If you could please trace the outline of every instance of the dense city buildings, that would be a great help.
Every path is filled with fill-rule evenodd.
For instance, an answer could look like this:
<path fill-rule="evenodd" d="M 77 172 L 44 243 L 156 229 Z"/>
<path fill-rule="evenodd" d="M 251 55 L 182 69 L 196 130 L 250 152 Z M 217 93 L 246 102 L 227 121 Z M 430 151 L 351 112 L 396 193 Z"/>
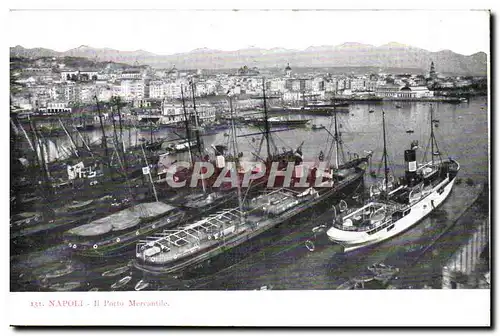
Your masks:
<path fill-rule="evenodd" d="M 182 96 L 182 87 L 186 98 L 197 97 L 210 97 L 225 96 L 230 90 L 236 98 L 244 101 L 249 96 L 257 96 L 261 94 L 262 86 L 262 77 L 266 77 L 266 89 L 271 96 L 279 98 L 279 104 L 302 104 L 307 101 L 326 100 L 336 97 L 353 99 L 371 97 L 390 99 L 421 99 L 452 94 L 455 89 L 463 93 L 477 87 L 477 83 L 485 82 L 484 78 L 468 76 L 444 76 L 436 70 L 437 66 L 432 61 L 427 74 L 415 73 L 392 74 L 383 72 L 360 74 L 331 74 L 320 70 L 296 71 L 289 62 L 281 70 L 261 72 L 257 67 L 244 66 L 239 69 L 215 72 L 196 70 L 180 70 L 173 66 L 167 69 L 153 69 L 148 66 L 133 66 L 96 63 L 90 68 L 86 61 L 81 68 L 66 65 L 65 60 L 53 57 L 34 60 L 21 59 L 23 66 L 17 71 L 13 71 L 17 81 L 23 88 L 11 96 L 12 104 L 23 111 L 49 111 L 54 109 L 50 104 L 58 103 L 65 104 L 62 109 L 66 111 L 72 107 L 91 104 L 97 99 L 103 102 L 108 102 L 115 96 L 120 97 L 124 102 L 145 101 L 169 102 L 177 105 Z"/>

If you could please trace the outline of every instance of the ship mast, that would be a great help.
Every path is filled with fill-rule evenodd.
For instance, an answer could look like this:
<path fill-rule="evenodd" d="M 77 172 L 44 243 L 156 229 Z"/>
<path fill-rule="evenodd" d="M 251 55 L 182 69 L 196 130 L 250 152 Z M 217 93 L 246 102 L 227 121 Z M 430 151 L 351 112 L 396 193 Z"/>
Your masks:
<path fill-rule="evenodd" d="M 151 116 L 152 112 L 150 109 L 149 114 L 149 122 L 150 138 L 150 142 L 152 148 L 154 140 L 153 133 L 153 124 Z M 144 112 L 143 101 L 141 99 L 141 110 L 143 114 Z"/>
<path fill-rule="evenodd" d="M 434 166 L 434 143 L 433 118 L 433 106 L 431 105 L 430 111 L 431 115 L 430 125 L 431 143 L 431 158 L 432 166 Z"/>
<path fill-rule="evenodd" d="M 384 172 L 385 180 L 384 178 L 385 188 L 385 197 L 387 200 L 388 190 L 388 175 L 387 156 L 386 138 L 385 121 L 385 112 L 386 111 L 382 110 L 383 130 L 383 141 L 384 147 L 383 147 L 384 167 Z"/>
<path fill-rule="evenodd" d="M 199 159 L 201 160 L 203 156 L 203 148 L 200 136 L 200 127 L 198 117 L 195 100 L 195 85 L 194 81 L 191 81 L 191 88 L 193 103 L 193 107 L 196 131 L 195 132 L 199 155 Z M 205 180 L 203 175 L 205 174 L 201 173 L 202 179 L 202 184 L 203 192 L 206 193 L 206 189 Z M 188 148 L 190 146 L 189 142 L 188 144 Z"/>
<path fill-rule="evenodd" d="M 120 161 L 120 155 L 124 164 L 120 163 L 124 172 L 127 177 L 128 171 L 128 167 L 125 149 L 123 141 L 122 126 L 121 116 L 120 103 L 120 97 L 115 97 L 112 101 L 116 106 L 119 119 L 120 135 L 120 141 L 118 140 L 118 136 L 116 128 L 116 123 L 114 110 L 112 105 L 111 108 L 111 114 L 113 127 L 115 146 L 117 156 Z"/>
<path fill-rule="evenodd" d="M 196 131 L 195 130 L 197 144 L 200 157 L 201 159 L 202 155 L 202 147 L 199 129 L 200 125 L 199 124 L 198 116 L 196 107 L 195 96 L 195 85 L 194 81 L 191 81 L 191 90 L 192 94 L 193 106 L 194 115 Z"/>
<path fill-rule="evenodd" d="M 235 116 L 232 103 L 232 91 L 229 94 L 229 101 L 231 117 L 232 140 L 233 142 L 233 156 L 235 161 L 235 165 L 237 180 L 237 184 L 238 202 L 240 214 L 240 223 L 244 222 L 242 216 L 243 214 L 243 209 L 242 198 L 241 187 L 239 179 L 238 168 L 238 152 L 236 136 Z M 237 229 L 237 224 L 235 226 Z"/>
<path fill-rule="evenodd" d="M 111 116 L 113 129 L 114 141 L 115 148 L 118 148 L 119 146 L 118 136 L 117 134 L 115 116 L 114 111 L 112 105 L 110 110 Z M 117 155 L 121 155 L 120 154 L 117 150 Z"/>
<path fill-rule="evenodd" d="M 334 105 L 334 116 L 335 128 L 335 132 L 334 136 L 336 148 L 335 155 L 335 159 L 336 169 L 340 168 L 339 167 L 339 159 L 338 155 L 339 151 L 339 138 L 337 120 L 337 113 Z"/>
<path fill-rule="evenodd" d="M 29 119 L 30 121 L 30 127 L 32 132 L 34 136 L 35 148 L 35 154 L 36 160 L 39 164 L 42 171 L 44 189 L 43 187 L 42 194 L 44 197 L 51 196 L 53 191 L 52 187 L 50 183 L 50 172 L 47 164 L 44 157 L 43 146 L 38 137 L 36 131 L 35 121 L 33 119 Z"/>
<path fill-rule="evenodd" d="M 122 144 L 122 150 L 125 156 L 125 144 L 123 138 L 123 127 L 121 111 L 121 100 L 118 95 L 116 98 L 116 101 L 117 109 L 119 120 L 120 138 L 121 146 Z"/>
<path fill-rule="evenodd" d="M 102 146 L 103 146 L 105 151 L 105 155 L 108 159 L 108 164 L 110 167 L 110 164 L 108 152 L 106 137 L 104 127 L 102 116 L 99 106 L 99 103 L 97 95 L 95 95 L 96 105 L 98 113 L 99 120 L 102 133 Z"/>
<path fill-rule="evenodd" d="M 188 149 L 189 157 L 191 165 L 194 163 L 193 156 L 191 149 L 191 136 L 190 132 L 189 125 L 188 117 L 185 104 L 185 100 L 183 90 L 183 85 L 181 85 L 181 96 L 183 109 L 184 117 L 184 121 L 186 133 L 186 137 L 188 142 Z"/>
<path fill-rule="evenodd" d="M 269 137 L 270 131 L 268 118 L 268 114 L 266 100 L 265 84 L 265 80 L 266 79 L 262 78 L 263 90 L 264 115 L 265 135 L 266 139 L 267 159 L 269 160 L 271 157 L 270 145 L 270 141 Z"/>
<path fill-rule="evenodd" d="M 60 118 L 58 118 L 58 120 L 61 126 L 68 138 L 73 148 L 74 152 L 77 157 L 79 157 L 79 155 L 78 151 L 77 146 L 74 141 L 70 134 L 69 133 L 67 129 Z"/>
<path fill-rule="evenodd" d="M 158 198 L 154 182 L 152 177 L 151 172 L 147 158 L 145 153 L 143 144 L 141 142 L 141 147 L 143 155 L 146 165 L 150 181 L 154 194 L 156 202 L 158 202 Z"/>

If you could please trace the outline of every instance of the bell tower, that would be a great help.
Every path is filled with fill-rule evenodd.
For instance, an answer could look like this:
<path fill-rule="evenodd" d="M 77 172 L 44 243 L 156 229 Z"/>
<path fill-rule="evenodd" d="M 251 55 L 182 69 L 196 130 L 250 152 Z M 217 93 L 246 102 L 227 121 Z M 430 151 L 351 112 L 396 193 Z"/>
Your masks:
<path fill-rule="evenodd" d="M 291 76 L 291 72 L 292 70 L 289 64 L 290 63 L 287 63 L 287 67 L 285 69 L 285 76 L 286 78 L 290 78 Z"/>

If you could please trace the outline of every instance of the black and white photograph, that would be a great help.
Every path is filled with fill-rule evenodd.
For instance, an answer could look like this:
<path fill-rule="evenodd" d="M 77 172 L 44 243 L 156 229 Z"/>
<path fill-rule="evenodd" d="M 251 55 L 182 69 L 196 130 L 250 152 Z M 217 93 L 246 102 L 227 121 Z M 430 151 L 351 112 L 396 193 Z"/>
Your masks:
<path fill-rule="evenodd" d="M 204 309 L 221 318 L 217 295 L 236 294 L 235 300 L 274 295 L 301 295 L 296 310 L 315 310 L 307 304 L 307 295 L 328 295 L 335 309 L 358 307 L 346 302 L 376 293 L 378 302 L 397 293 L 417 296 L 427 293 L 489 293 L 491 276 L 490 227 L 490 88 L 490 11 L 484 10 L 302 10 L 91 9 L 12 9 L 8 14 L 10 55 L 10 251 L 9 262 L 10 294 L 42 296 L 22 303 L 30 315 L 57 314 L 80 315 L 88 308 L 101 315 L 120 314 L 119 308 L 173 310 L 172 295 L 213 295 L 214 311 L 208 301 L 192 311 L 199 316 Z M 218 325 L 239 325 L 239 320 L 229 321 Z M 199 325 L 212 324 L 198 316 Z"/>

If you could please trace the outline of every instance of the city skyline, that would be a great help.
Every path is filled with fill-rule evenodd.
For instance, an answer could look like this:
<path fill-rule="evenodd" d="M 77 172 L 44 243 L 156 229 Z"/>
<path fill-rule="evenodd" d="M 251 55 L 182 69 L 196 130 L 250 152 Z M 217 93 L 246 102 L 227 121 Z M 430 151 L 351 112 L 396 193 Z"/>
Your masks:
<path fill-rule="evenodd" d="M 229 51 L 255 47 L 266 49 L 278 48 L 302 50 L 312 46 L 333 46 L 345 43 L 358 43 L 379 46 L 395 42 L 431 51 L 449 50 L 465 55 L 481 52 L 489 53 L 489 11 L 449 11 L 397 10 L 379 11 L 336 11 L 332 10 L 316 11 L 273 10 L 269 11 L 244 10 L 240 11 L 217 10 L 213 11 L 179 10 L 90 10 L 80 11 L 70 10 L 44 11 L 28 10 L 14 11 L 9 12 L 10 23 L 19 22 L 29 23 L 16 28 L 10 35 L 9 46 L 21 45 L 26 48 L 46 48 L 61 52 L 86 45 L 96 48 L 108 48 L 124 51 L 143 50 L 160 55 L 170 55 L 204 48 Z M 82 27 L 81 22 L 97 23 Z"/>

